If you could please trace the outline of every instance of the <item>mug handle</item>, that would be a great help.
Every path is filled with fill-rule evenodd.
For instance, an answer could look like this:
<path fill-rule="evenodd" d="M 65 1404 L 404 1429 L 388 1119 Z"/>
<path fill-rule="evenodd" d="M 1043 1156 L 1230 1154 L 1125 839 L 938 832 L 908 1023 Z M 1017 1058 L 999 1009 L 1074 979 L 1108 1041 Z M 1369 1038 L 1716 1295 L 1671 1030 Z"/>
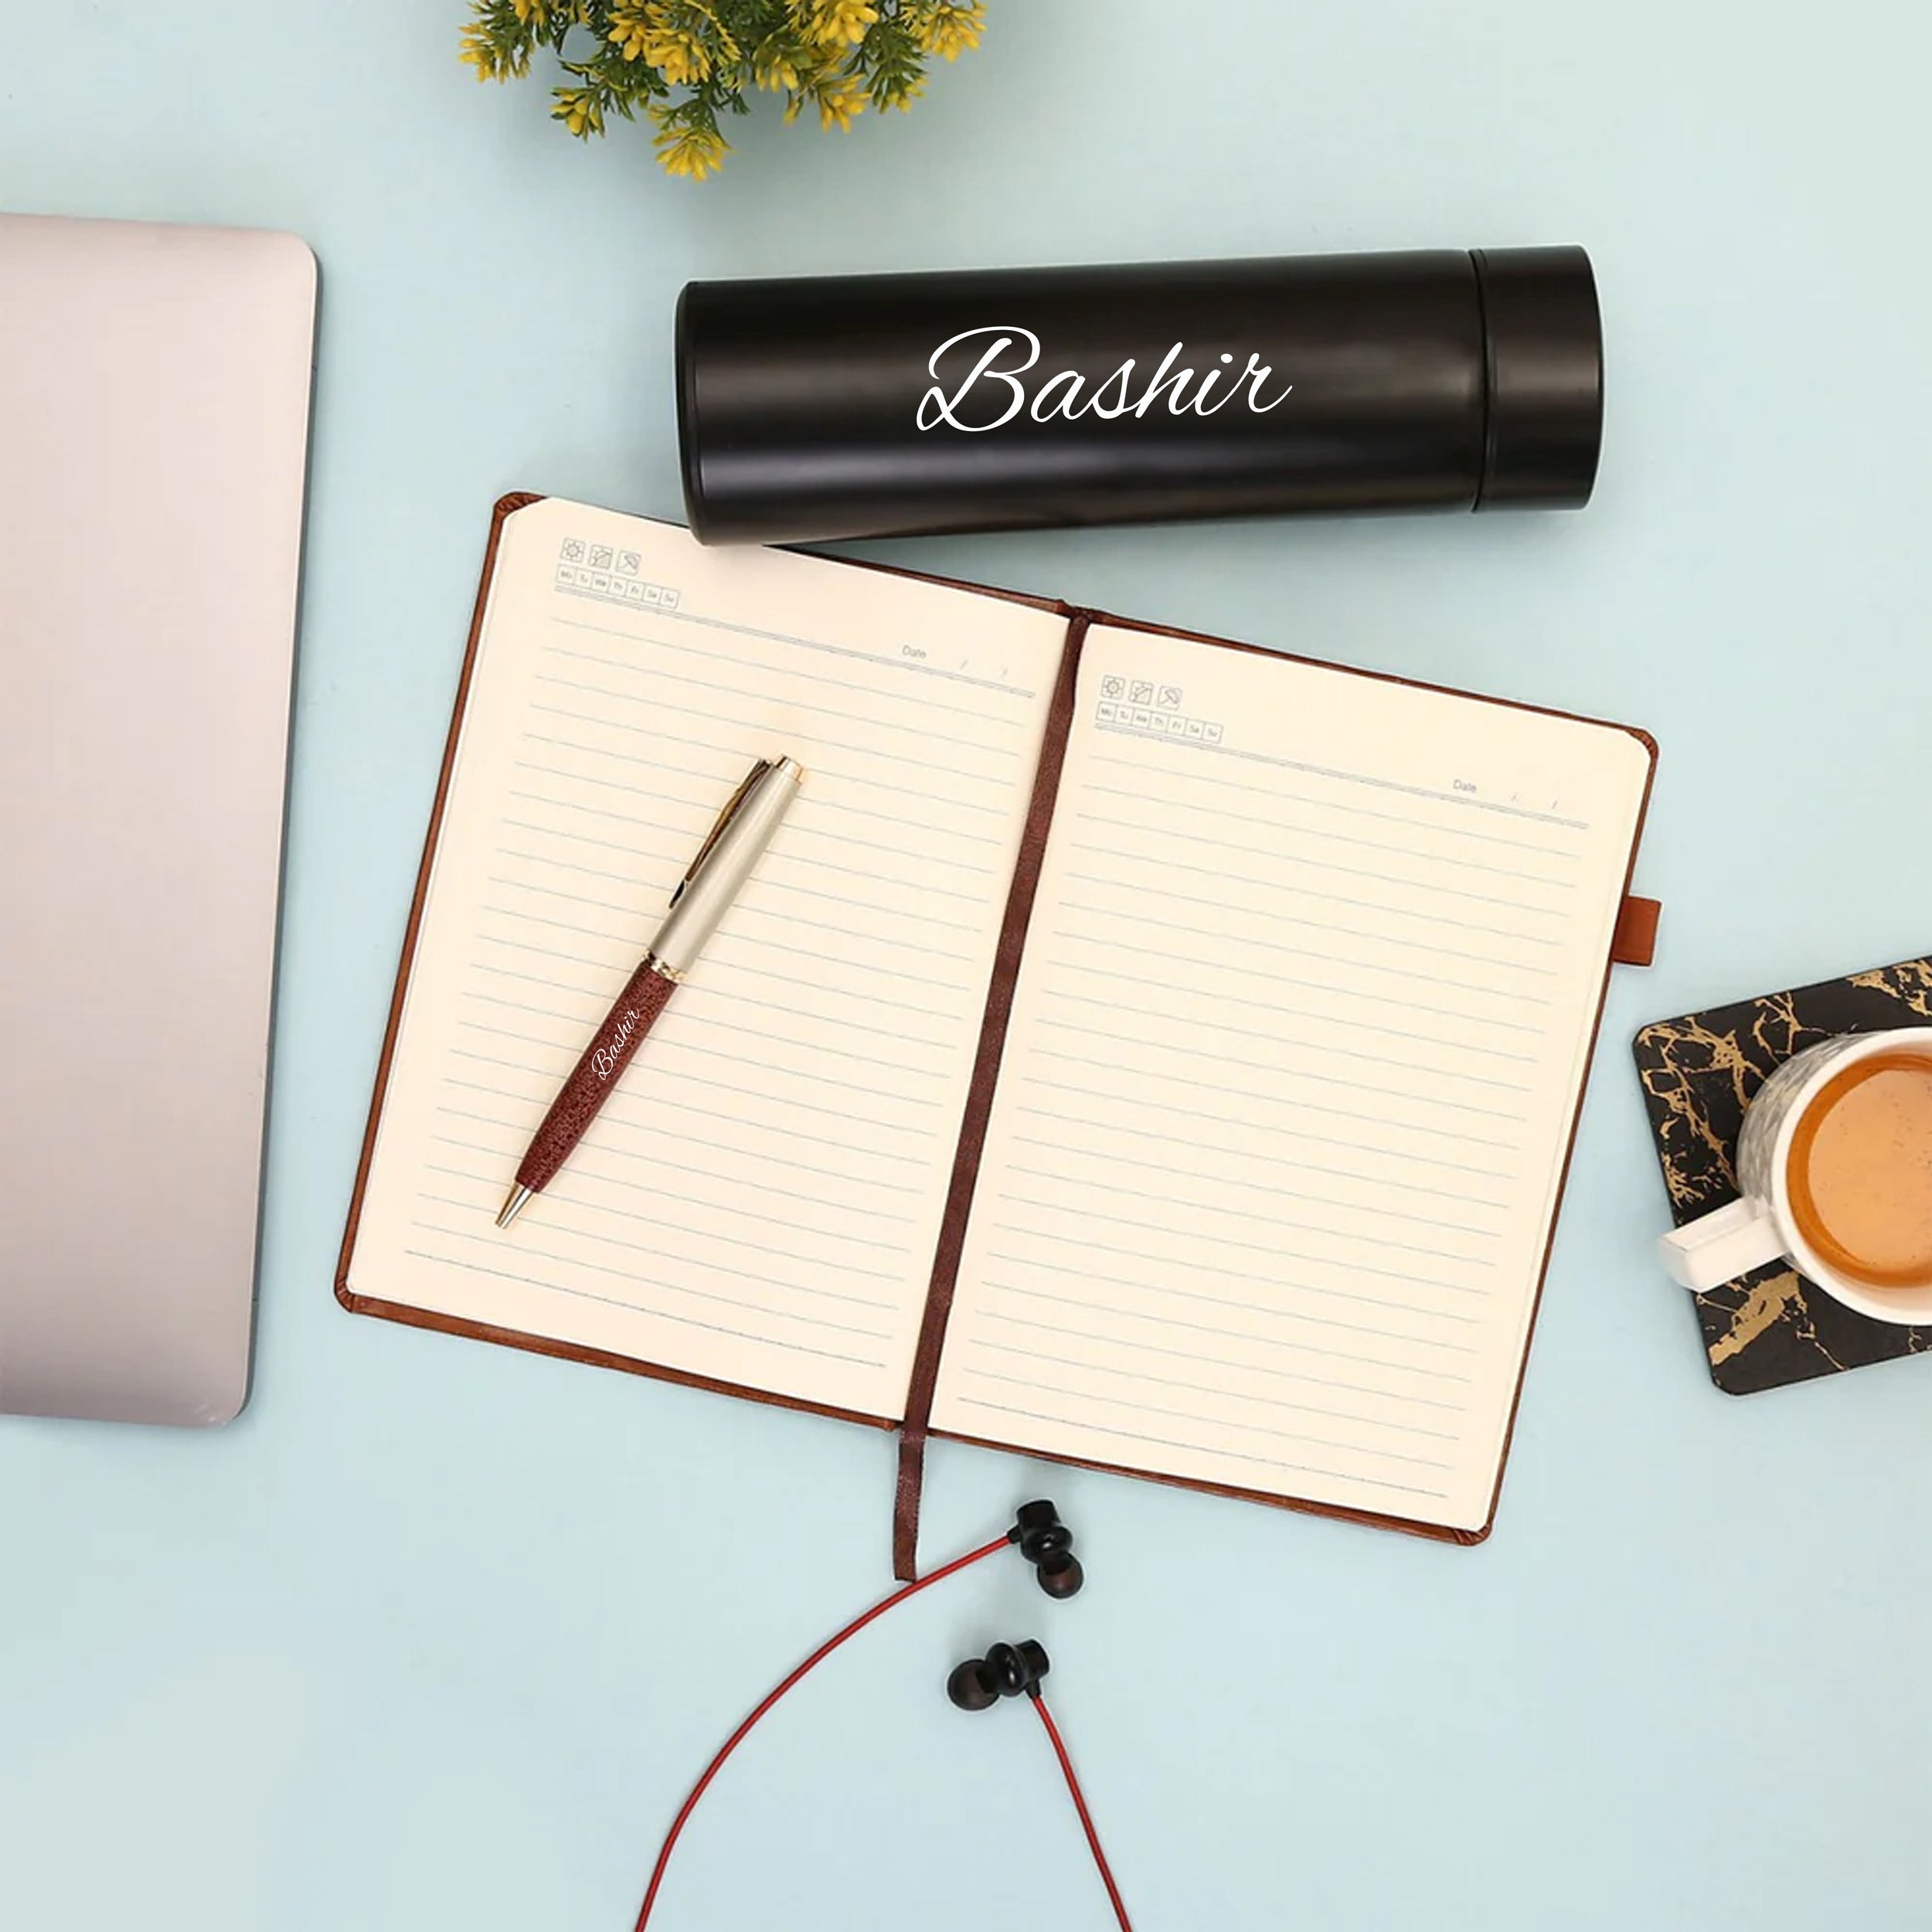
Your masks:
<path fill-rule="evenodd" d="M 1658 1250 L 1664 1265 L 1677 1284 L 1700 1294 L 1782 1257 L 1783 1243 L 1768 1208 L 1747 1197 L 1709 1213 L 1662 1237 Z"/>

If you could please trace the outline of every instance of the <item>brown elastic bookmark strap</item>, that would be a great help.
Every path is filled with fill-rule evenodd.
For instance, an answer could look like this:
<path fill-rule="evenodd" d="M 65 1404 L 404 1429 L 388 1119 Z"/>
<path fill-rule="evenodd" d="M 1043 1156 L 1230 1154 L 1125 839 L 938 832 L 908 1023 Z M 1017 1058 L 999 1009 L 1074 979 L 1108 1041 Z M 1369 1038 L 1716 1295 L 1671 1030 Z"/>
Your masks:
<path fill-rule="evenodd" d="M 1611 944 L 1611 958 L 1615 964 L 1648 968 L 1653 963 L 1662 908 L 1658 900 L 1627 895 L 1621 903 Z"/>
<path fill-rule="evenodd" d="M 908 1393 L 900 1446 L 893 1532 L 893 1575 L 902 1583 L 915 1580 L 924 1451 L 937 1373 L 1019 971 L 1064 760 L 1072 718 L 1077 665 L 1088 618 L 1073 613 L 1046 719 L 1044 740 L 1002 927 L 975 1062 L 965 1105 Z"/>

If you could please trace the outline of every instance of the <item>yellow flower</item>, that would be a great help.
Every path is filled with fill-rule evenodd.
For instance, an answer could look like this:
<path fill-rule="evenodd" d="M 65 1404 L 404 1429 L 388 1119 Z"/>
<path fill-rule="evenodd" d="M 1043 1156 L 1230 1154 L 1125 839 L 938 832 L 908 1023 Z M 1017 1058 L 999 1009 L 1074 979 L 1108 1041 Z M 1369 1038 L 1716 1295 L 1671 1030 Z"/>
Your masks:
<path fill-rule="evenodd" d="M 827 130 L 847 130 L 867 105 L 867 97 L 862 85 L 852 76 L 842 76 L 825 80 L 813 91 L 819 108 L 822 128 Z"/>
<path fill-rule="evenodd" d="M 713 64 L 709 53 L 695 36 L 679 36 L 674 32 L 661 35 L 651 40 L 645 47 L 645 57 L 649 64 L 658 69 L 672 86 L 703 82 L 709 76 Z"/>
<path fill-rule="evenodd" d="M 601 104 L 590 89 L 555 89 L 555 97 L 551 115 L 563 122 L 570 133 L 581 138 L 604 132 L 604 115 Z"/>
<path fill-rule="evenodd" d="M 756 85 L 767 90 L 796 90 L 800 84 L 801 75 L 791 49 L 781 36 L 773 36 L 760 46 L 753 56 L 753 77 Z"/>
<path fill-rule="evenodd" d="M 691 6 L 679 7 L 670 0 L 625 0 L 612 12 L 606 36 L 626 60 L 640 60 L 659 70 L 672 86 L 700 83 L 710 77 L 719 60 L 735 60 L 738 45 L 708 6 L 696 9 L 710 21 L 715 46 L 702 30 L 687 23 Z"/>
<path fill-rule="evenodd" d="M 944 0 L 924 24 L 920 36 L 924 51 L 938 55 L 951 63 L 961 53 L 978 46 L 985 28 L 984 0 L 967 0 L 964 5 L 946 4 Z"/>
<path fill-rule="evenodd" d="M 661 165 L 668 174 L 700 181 L 721 167 L 729 145 L 715 129 L 682 124 L 661 130 L 654 141 Z"/>
<path fill-rule="evenodd" d="M 462 29 L 461 60 L 474 68 L 478 82 L 506 77 L 498 51 L 490 37 L 488 28 L 474 22 Z"/>
<path fill-rule="evenodd" d="M 621 5 L 613 9 L 607 39 L 618 48 L 624 60 L 635 60 L 644 53 L 651 33 L 651 24 L 643 5 Z"/>
<path fill-rule="evenodd" d="M 820 46 L 829 48 L 845 45 L 856 45 L 864 39 L 866 30 L 879 19 L 879 9 L 874 0 L 814 0 L 807 18 L 801 22 L 809 37 Z"/>
<path fill-rule="evenodd" d="M 512 0 L 512 5 L 519 22 L 527 26 L 543 26 L 551 9 L 551 0 Z"/>

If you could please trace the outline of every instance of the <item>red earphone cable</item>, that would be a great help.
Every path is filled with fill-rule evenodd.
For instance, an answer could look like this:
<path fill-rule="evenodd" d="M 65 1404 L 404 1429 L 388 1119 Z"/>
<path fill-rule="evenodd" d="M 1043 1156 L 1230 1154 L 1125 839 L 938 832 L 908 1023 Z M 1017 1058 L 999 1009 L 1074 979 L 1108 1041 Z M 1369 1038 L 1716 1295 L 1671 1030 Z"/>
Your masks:
<path fill-rule="evenodd" d="M 1057 1727 L 1043 1698 L 1035 1692 L 1031 1698 L 1052 1743 L 1103 1883 L 1122 1932 L 1133 1932 L 1127 1910 L 1104 1855 L 1067 1751 Z"/>
<path fill-rule="evenodd" d="M 766 1713 L 818 1663 L 876 1619 L 904 1600 L 968 1566 L 1010 1546 L 1009 1538 L 1003 1536 L 897 1590 L 850 1622 L 795 1668 L 747 1716 L 715 1756 L 688 1796 L 669 1829 L 656 1862 L 633 1932 L 645 1932 L 673 1849 L 686 1823 L 703 1794 L 731 1753 Z M 1090 1823 L 1087 1832 L 1097 1859 L 1100 1852 Z M 1085 1808 L 1075 1787 L 1075 1798 L 1085 1821 Z"/>

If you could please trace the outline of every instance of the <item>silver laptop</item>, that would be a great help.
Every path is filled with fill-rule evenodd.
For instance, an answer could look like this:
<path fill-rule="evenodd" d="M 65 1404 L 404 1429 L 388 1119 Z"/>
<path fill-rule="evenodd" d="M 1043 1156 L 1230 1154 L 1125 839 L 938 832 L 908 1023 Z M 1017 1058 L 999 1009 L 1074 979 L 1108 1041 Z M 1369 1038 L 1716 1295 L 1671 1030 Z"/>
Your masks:
<path fill-rule="evenodd" d="M 272 233 L 0 216 L 0 1410 L 178 1424 L 216 1423 L 235 1415 L 247 1393 L 316 284 L 315 259 L 300 241 Z"/>

